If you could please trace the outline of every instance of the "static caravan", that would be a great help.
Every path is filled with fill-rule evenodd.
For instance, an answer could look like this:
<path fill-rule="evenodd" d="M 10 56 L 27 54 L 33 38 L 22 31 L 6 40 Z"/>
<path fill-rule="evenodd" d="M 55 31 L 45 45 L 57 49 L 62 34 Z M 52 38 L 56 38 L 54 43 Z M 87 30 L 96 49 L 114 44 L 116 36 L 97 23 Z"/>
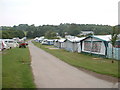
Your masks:
<path fill-rule="evenodd" d="M 58 39 L 55 39 L 54 42 L 54 46 L 57 47 L 58 47 Z"/>
<path fill-rule="evenodd" d="M 39 39 L 40 38 L 36 37 L 34 40 L 35 42 L 39 42 L 38 38 Z"/>
<path fill-rule="evenodd" d="M 54 40 L 52 40 L 48 39 L 47 41 L 48 45 L 54 45 Z"/>
<path fill-rule="evenodd" d="M 66 48 L 66 41 L 65 43 L 66 39 L 62 38 L 64 39 L 59 39 L 58 42 L 58 47 L 62 49 Z"/>
<path fill-rule="evenodd" d="M 40 42 L 40 43 L 44 40 L 44 36 L 43 36 L 39 38 L 38 37 L 38 42 Z"/>
<path fill-rule="evenodd" d="M 64 48 L 68 51 L 69 51 L 73 52 L 73 42 L 71 42 L 68 38 L 65 42 L 66 44 L 66 48 Z"/>
<path fill-rule="evenodd" d="M 45 39 L 40 43 L 43 45 L 53 45 L 54 44 L 54 40 L 46 39 Z"/>
<path fill-rule="evenodd" d="M 109 41 L 110 43 L 111 36 L 112 35 L 92 35 L 94 36 L 89 36 L 84 39 L 81 41 L 82 45 L 82 52 L 93 54 L 98 55 L 105 56 L 106 58 L 107 54 L 107 49 Z"/>
<path fill-rule="evenodd" d="M 8 47 L 7 44 L 3 41 L 5 40 L 0 39 L 0 51 L 4 50 L 5 49 L 9 49 L 9 45 Z"/>
<path fill-rule="evenodd" d="M 6 45 L 10 47 L 11 48 L 18 47 L 19 45 L 15 40 L 11 39 L 3 39 Z"/>
<path fill-rule="evenodd" d="M 81 46 L 79 46 L 80 45 L 79 43 L 80 43 L 80 41 L 84 39 L 84 37 L 81 38 L 76 37 L 74 39 L 68 39 L 65 41 L 66 42 L 66 48 L 65 48 L 67 51 L 71 51 L 71 52 L 78 52 L 79 47 L 81 47 Z M 79 44 L 79 45 L 78 44 Z"/>
<path fill-rule="evenodd" d="M 18 43 L 21 41 L 19 38 L 14 38 L 12 39 Z"/>
<path fill-rule="evenodd" d="M 48 45 L 47 40 L 49 39 L 45 39 L 40 43 L 43 45 Z"/>
<path fill-rule="evenodd" d="M 3 43 L 1 39 L 0 40 L 0 51 L 4 50 L 3 49 Z"/>
<path fill-rule="evenodd" d="M 33 40 L 36 42 L 40 42 L 40 43 L 44 40 L 44 36 L 40 37 L 37 37 Z"/>

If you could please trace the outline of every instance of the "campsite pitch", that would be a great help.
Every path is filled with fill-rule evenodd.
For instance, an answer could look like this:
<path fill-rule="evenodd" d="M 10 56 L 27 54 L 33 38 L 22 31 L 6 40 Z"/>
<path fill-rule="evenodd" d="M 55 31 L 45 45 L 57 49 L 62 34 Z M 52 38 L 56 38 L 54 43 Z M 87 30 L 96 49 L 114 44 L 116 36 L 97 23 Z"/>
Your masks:
<path fill-rule="evenodd" d="M 109 82 L 105 80 L 100 79 L 88 74 L 64 62 L 52 55 L 39 48 L 35 46 L 31 43 L 30 42 L 29 47 L 32 59 L 32 63 L 31 63 L 34 76 L 35 82 L 35 83 L 37 86 L 37 88 L 107 88 L 118 87 L 114 85 L 118 82 Z"/>
<path fill-rule="evenodd" d="M 42 45 L 39 43 L 33 42 L 36 46 L 48 52 L 61 60 L 62 60 L 67 63 L 78 68 L 83 68 L 87 70 L 91 70 L 90 71 L 102 74 L 111 76 L 116 77 L 120 77 L 119 73 L 118 72 L 118 62 L 120 61 L 114 60 L 114 63 L 111 63 L 112 60 L 108 59 L 107 59 L 96 57 L 91 56 L 87 54 L 83 54 L 70 52 L 66 51 L 67 50 L 59 49 L 53 50 L 49 49 L 51 47 L 52 47 L 54 46 L 49 46 L 50 47 L 49 48 L 47 48 L 45 47 L 49 47 L 47 45 Z"/>

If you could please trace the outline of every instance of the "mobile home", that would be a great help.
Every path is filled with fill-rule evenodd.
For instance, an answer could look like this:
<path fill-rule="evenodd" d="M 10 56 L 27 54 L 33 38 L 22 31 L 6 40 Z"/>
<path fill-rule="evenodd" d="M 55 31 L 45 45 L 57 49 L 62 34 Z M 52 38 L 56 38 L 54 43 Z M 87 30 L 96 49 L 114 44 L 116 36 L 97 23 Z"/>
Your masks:
<path fill-rule="evenodd" d="M 4 50 L 5 49 L 9 49 L 9 45 L 8 47 L 7 44 L 3 41 L 5 40 L 0 39 L 0 51 Z"/>
<path fill-rule="evenodd" d="M 79 47 L 82 47 L 77 45 L 79 44 L 80 46 L 79 42 L 80 44 L 80 41 L 84 39 L 85 37 L 80 38 L 76 37 L 73 39 L 68 39 L 64 42 L 66 42 L 66 48 L 64 48 L 68 51 L 74 52 L 78 52 Z"/>
<path fill-rule="evenodd" d="M 89 36 L 82 40 L 82 52 L 93 54 L 104 56 L 106 57 L 107 53 L 108 42 L 109 44 L 111 37 L 111 35 L 92 35 L 94 36 Z"/>
<path fill-rule="evenodd" d="M 58 47 L 58 39 L 55 39 L 54 42 L 54 46 L 57 47 Z"/>
<path fill-rule="evenodd" d="M 7 46 L 10 46 L 8 47 L 13 48 L 19 46 L 19 45 L 15 40 L 11 39 L 3 39 L 3 40 Z"/>
<path fill-rule="evenodd" d="M 65 43 L 66 39 L 62 38 L 64 39 L 59 39 L 58 42 L 58 47 L 62 49 L 66 48 L 66 41 Z"/>

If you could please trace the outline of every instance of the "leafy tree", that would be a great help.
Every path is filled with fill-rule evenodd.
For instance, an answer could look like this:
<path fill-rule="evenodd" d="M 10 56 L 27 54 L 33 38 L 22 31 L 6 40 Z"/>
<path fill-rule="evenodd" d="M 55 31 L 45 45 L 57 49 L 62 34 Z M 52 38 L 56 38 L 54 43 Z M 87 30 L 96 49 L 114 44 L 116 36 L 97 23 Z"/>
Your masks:
<path fill-rule="evenodd" d="M 111 35 L 111 39 L 112 49 L 112 59 L 113 57 L 113 53 L 114 55 L 113 48 L 115 47 L 116 41 L 118 37 L 118 32 L 116 28 L 115 27 L 114 25 L 113 30 L 113 31 Z M 113 60 L 112 61 L 113 63 Z"/>
<path fill-rule="evenodd" d="M 2 31 L 2 38 L 4 39 L 11 38 L 8 32 L 6 31 Z"/>
<path fill-rule="evenodd" d="M 55 38 L 56 37 L 56 33 L 52 31 L 47 31 L 45 34 L 45 38 L 50 39 Z"/>
<path fill-rule="evenodd" d="M 65 32 L 68 32 L 66 33 L 72 35 L 76 36 L 83 30 L 89 30 L 93 31 L 95 35 L 99 34 L 100 35 L 111 34 L 112 32 L 112 26 L 107 25 L 103 25 L 87 24 L 79 24 L 71 23 L 73 24 L 65 23 L 64 24 L 56 25 L 45 25 L 37 26 L 37 27 L 33 24 L 34 25 L 22 24 L 17 25 L 19 26 L 14 25 L 13 27 L 2 26 L 2 30 L 4 31 L 8 30 L 13 31 L 11 30 L 23 31 L 27 32 L 27 35 L 25 36 L 32 38 L 41 36 L 45 36 L 46 32 L 51 31 L 57 33 L 61 36 L 63 37 L 65 36 Z"/>
<path fill-rule="evenodd" d="M 25 36 L 23 31 L 11 30 L 6 30 L 2 31 L 2 37 L 3 39 L 7 39 L 17 37 L 21 38 Z"/>
<path fill-rule="evenodd" d="M 28 31 L 26 37 L 29 38 L 33 38 L 33 32 L 32 31 Z"/>

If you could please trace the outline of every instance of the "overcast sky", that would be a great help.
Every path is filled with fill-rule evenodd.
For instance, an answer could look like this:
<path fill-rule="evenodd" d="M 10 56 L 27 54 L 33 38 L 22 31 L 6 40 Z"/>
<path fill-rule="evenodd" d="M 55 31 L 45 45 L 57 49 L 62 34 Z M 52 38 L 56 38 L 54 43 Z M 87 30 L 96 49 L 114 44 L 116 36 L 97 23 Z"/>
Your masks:
<path fill-rule="evenodd" d="M 30 24 L 28 25 L 35 24 L 36 26 L 41 25 L 48 25 L 46 24 L 54 25 L 58 25 L 61 23 L 68 23 L 87 24 L 95 24 L 112 25 L 117 25 L 118 23 L 118 1 L 120 0 L 0 0 L 0 26 L 11 26 L 21 24 Z"/>

